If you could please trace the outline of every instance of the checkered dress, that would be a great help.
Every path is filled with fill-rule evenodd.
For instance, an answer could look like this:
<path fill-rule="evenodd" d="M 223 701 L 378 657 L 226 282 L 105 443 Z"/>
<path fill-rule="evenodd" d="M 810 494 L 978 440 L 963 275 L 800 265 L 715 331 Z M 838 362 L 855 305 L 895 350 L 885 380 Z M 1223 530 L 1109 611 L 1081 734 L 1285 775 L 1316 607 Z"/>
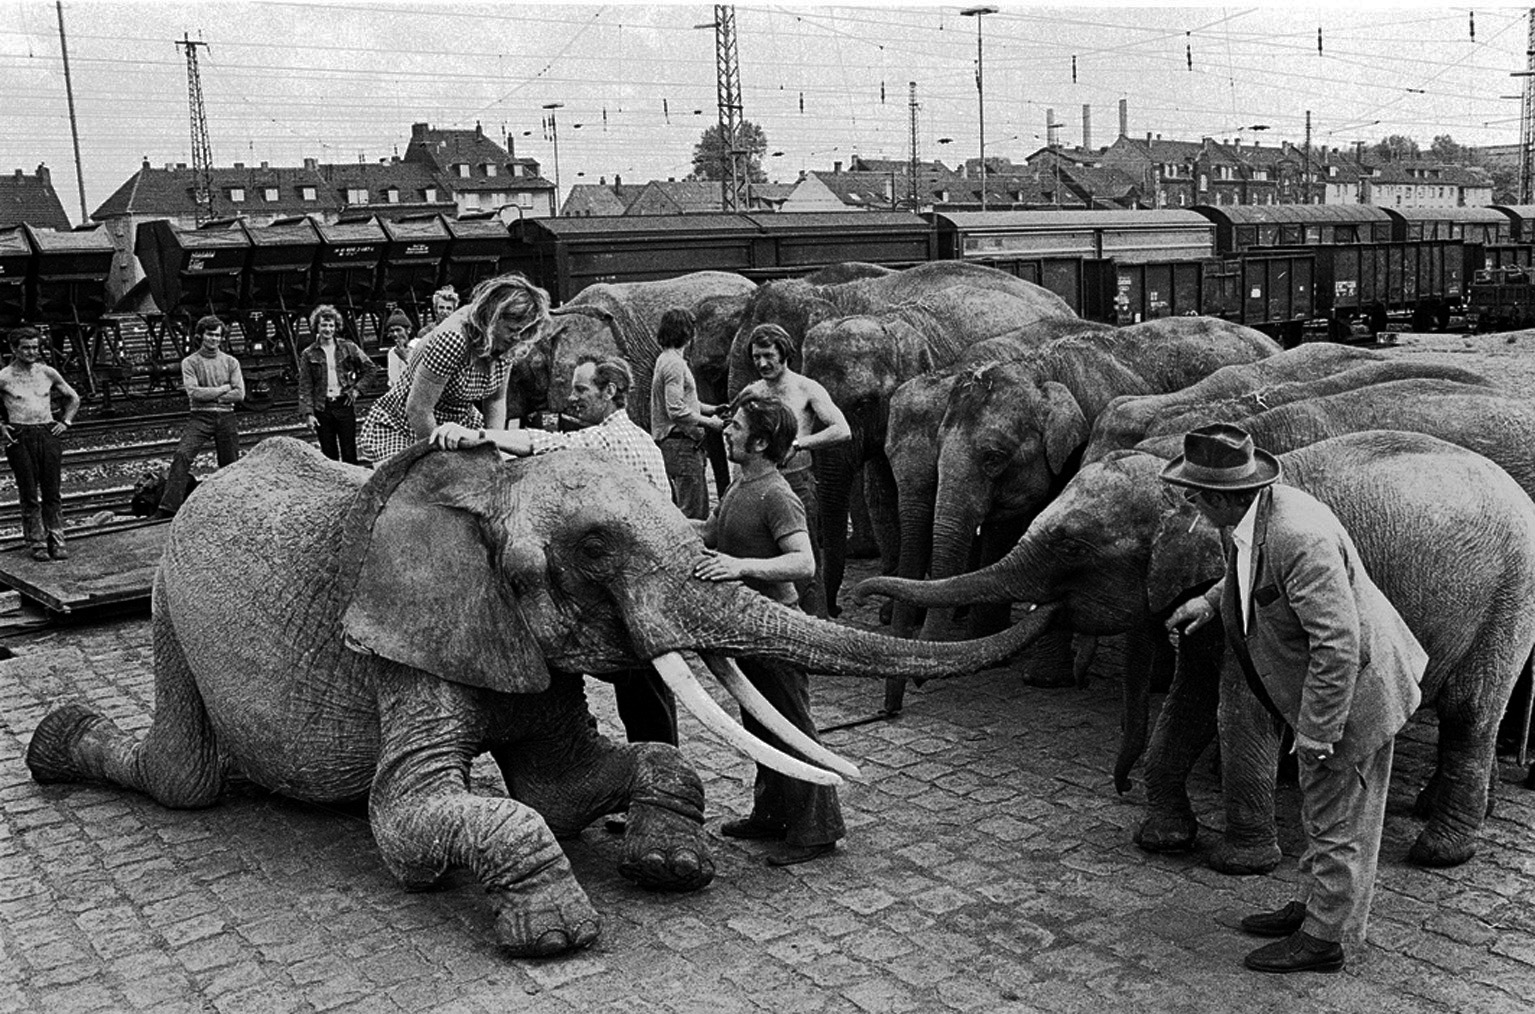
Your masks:
<path fill-rule="evenodd" d="M 611 414 L 600 424 L 569 433 L 553 433 L 537 430 L 527 430 L 535 455 L 563 449 L 596 449 L 607 453 L 626 467 L 648 480 L 669 500 L 671 491 L 661 451 L 648 432 L 636 425 L 623 408 Z"/>
<path fill-rule="evenodd" d="M 374 402 L 360 432 L 360 447 L 375 466 L 417 442 L 406 413 L 406 405 L 414 378 L 423 365 L 448 380 L 433 410 L 437 422 L 455 422 L 474 430 L 485 425 L 478 403 L 504 388 L 511 369 L 508 359 L 478 357 L 472 353 L 461 326 L 468 311 L 462 311 L 446 321 L 411 351 L 403 373 L 384 395 Z"/>

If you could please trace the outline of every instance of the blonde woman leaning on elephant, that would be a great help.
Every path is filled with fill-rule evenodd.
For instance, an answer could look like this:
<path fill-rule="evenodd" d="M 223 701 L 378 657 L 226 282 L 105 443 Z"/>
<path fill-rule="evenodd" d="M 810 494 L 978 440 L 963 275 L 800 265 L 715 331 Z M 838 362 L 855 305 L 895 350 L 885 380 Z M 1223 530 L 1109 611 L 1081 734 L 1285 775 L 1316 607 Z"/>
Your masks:
<path fill-rule="evenodd" d="M 412 352 L 402 379 L 374 403 L 363 426 L 360 443 L 375 466 L 429 435 L 441 422 L 454 422 L 470 428 L 503 428 L 506 424 L 506 393 L 513 360 L 532 345 L 548 322 L 549 294 L 518 274 L 508 274 L 481 282 L 473 291 L 468 305 L 454 312 Z"/>

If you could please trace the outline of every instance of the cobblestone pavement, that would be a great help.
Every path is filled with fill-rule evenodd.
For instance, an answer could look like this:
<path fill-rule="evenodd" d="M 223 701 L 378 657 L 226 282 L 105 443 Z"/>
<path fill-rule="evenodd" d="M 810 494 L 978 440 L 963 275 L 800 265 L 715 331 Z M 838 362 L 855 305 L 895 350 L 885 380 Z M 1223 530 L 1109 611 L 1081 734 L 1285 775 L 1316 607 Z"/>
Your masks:
<path fill-rule="evenodd" d="M 263 1014 L 318 1011 L 587 1012 L 1130 1012 L 1528 1012 L 1535 1008 L 1535 798 L 1506 759 L 1480 854 L 1461 868 L 1429 872 L 1402 861 L 1417 826 L 1407 811 L 1432 749 L 1433 727 L 1419 720 L 1401 736 L 1370 945 L 1353 951 L 1343 974 L 1264 977 L 1239 967 L 1254 942 L 1232 928 L 1242 915 L 1286 900 L 1297 850 L 1294 792 L 1280 792 L 1287 858 L 1273 877 L 1230 878 L 1208 871 L 1199 856 L 1147 856 L 1130 842 L 1141 815 L 1141 790 L 1117 798 L 1110 775 L 1119 709 L 1115 679 L 1099 676 L 1088 689 L 1031 690 L 1005 669 L 912 690 L 904 717 L 829 733 L 828 743 L 861 764 L 867 780 L 842 791 L 849 836 L 834 858 L 785 870 L 764 867 L 759 846 L 718 838 L 718 877 L 707 890 L 684 896 L 651 895 L 617 877 L 617 840 L 595 826 L 566 846 L 576 871 L 606 921 L 599 944 L 570 958 L 541 962 L 507 960 L 492 942 L 490 910 L 473 879 L 460 873 L 444 891 L 409 895 L 385 873 L 362 816 L 241 790 L 212 809 L 177 813 L 113 788 L 34 785 L 21 758 L 35 724 L 55 700 L 86 697 L 126 726 L 143 729 L 152 703 L 147 620 L 52 631 L 12 643 L 17 657 L 0 663 L 0 1012 L 218 1011 Z M 705 779 L 711 829 L 749 805 L 751 766 L 685 719 L 684 748 Z M 878 682 L 821 679 L 815 689 L 823 726 L 872 716 L 883 695 Z M 1212 772 L 1201 764 L 1195 798 L 1212 839 L 1220 818 Z M 591 693 L 605 729 L 616 729 L 608 691 Z M 498 791 L 483 761 L 474 776 L 482 792 Z"/>

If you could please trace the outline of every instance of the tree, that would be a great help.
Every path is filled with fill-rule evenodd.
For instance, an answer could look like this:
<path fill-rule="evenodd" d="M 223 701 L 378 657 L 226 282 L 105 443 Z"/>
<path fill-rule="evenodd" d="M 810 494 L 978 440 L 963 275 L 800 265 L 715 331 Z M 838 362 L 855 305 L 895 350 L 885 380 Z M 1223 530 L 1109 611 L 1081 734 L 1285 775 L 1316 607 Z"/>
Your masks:
<path fill-rule="evenodd" d="M 720 180 L 728 178 L 730 173 L 730 162 L 719 123 L 705 129 L 693 152 L 691 180 Z M 743 120 L 738 131 L 738 144 L 746 153 L 746 174 L 750 182 L 765 182 L 767 178 L 762 166 L 762 159 L 766 152 L 768 143 L 764 131 L 756 124 Z"/>
<path fill-rule="evenodd" d="M 1418 142 L 1412 138 L 1401 135 L 1391 135 L 1378 142 L 1368 150 L 1379 159 L 1387 161 L 1404 161 L 1418 158 L 1420 154 L 1420 148 Z"/>
<path fill-rule="evenodd" d="M 1430 150 L 1431 154 L 1436 161 L 1459 164 L 1468 161 L 1469 151 L 1463 146 L 1454 141 L 1451 135 L 1443 134 L 1434 137 Z"/>

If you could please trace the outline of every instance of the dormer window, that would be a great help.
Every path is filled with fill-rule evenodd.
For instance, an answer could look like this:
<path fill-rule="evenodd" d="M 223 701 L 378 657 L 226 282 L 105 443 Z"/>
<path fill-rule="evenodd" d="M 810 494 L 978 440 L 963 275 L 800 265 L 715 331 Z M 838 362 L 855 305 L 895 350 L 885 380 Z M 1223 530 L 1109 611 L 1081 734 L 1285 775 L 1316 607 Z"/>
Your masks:
<path fill-rule="evenodd" d="M 263 189 L 263 200 L 269 203 L 276 203 L 279 199 L 279 192 L 277 188 L 273 187 L 268 187 Z"/>
<path fill-rule="evenodd" d="M 399 203 L 399 189 L 391 185 L 385 189 L 384 193 L 385 199 L 387 203 Z"/>
<path fill-rule="evenodd" d="M 423 196 L 426 203 L 436 203 L 438 199 L 436 187 L 428 187 L 423 190 Z"/>
<path fill-rule="evenodd" d="M 315 187 L 311 186 L 300 187 L 300 196 L 303 201 L 310 202 L 317 200 L 317 192 Z"/>
<path fill-rule="evenodd" d="M 454 167 L 456 174 L 459 178 L 468 178 L 470 175 L 470 167 L 468 163 L 456 163 Z"/>
<path fill-rule="evenodd" d="M 484 175 L 487 177 L 496 177 L 498 174 L 498 168 L 496 164 L 490 163 L 483 164 Z"/>
<path fill-rule="evenodd" d="M 231 188 L 229 192 L 229 198 L 232 203 L 243 203 L 245 200 L 245 190 L 242 188 Z"/>
<path fill-rule="evenodd" d="M 522 178 L 525 174 L 524 170 L 526 168 L 520 164 L 514 163 L 509 165 L 509 171 L 511 176 L 515 178 Z"/>
<path fill-rule="evenodd" d="M 366 189 L 360 188 L 346 188 L 345 193 L 346 203 L 354 205 L 368 204 L 368 193 Z"/>

